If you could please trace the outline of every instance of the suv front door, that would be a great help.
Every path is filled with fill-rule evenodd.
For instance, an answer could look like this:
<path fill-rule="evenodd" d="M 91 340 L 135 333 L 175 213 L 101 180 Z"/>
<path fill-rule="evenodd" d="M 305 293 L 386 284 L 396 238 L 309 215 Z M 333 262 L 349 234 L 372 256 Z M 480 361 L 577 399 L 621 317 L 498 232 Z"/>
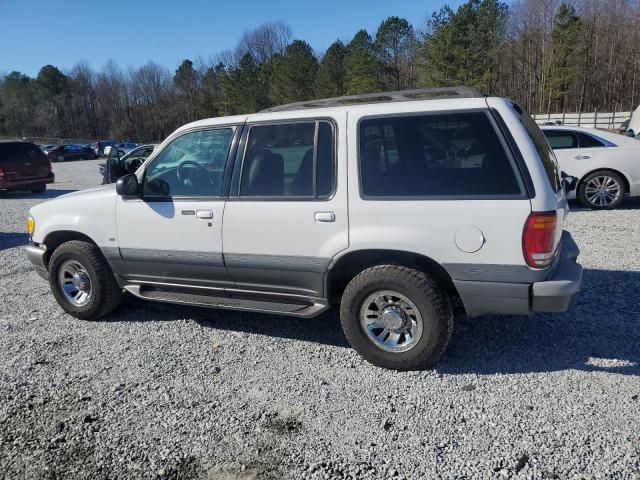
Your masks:
<path fill-rule="evenodd" d="M 164 147 L 146 166 L 141 177 L 141 196 L 133 198 L 118 197 L 116 215 L 119 252 L 126 265 L 125 278 L 143 283 L 155 282 L 194 286 L 227 287 L 230 280 L 222 258 L 222 219 L 227 194 L 225 176 L 227 161 L 237 127 L 225 127 L 201 129 L 180 134 Z"/>
<path fill-rule="evenodd" d="M 345 182 L 336 182 L 337 178 L 346 178 L 345 131 L 337 127 L 347 119 L 345 114 L 334 121 L 309 119 L 279 123 L 251 124 L 245 127 L 243 155 L 238 155 L 232 183 L 232 193 L 225 208 L 223 238 L 225 263 L 238 288 L 316 297 L 324 295 L 324 276 L 333 257 L 348 246 L 347 190 Z"/>

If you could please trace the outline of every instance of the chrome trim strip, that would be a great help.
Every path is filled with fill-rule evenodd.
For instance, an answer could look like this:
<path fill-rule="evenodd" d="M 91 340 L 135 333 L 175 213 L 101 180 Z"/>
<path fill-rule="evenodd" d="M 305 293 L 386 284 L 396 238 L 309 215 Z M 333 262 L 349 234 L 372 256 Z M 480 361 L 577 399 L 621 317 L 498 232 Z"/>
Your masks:
<path fill-rule="evenodd" d="M 275 270 L 298 271 L 325 273 L 332 259 L 327 258 L 304 256 L 266 255 L 246 254 L 238 254 L 231 253 L 223 255 L 228 268 L 242 268 L 262 270 Z"/>

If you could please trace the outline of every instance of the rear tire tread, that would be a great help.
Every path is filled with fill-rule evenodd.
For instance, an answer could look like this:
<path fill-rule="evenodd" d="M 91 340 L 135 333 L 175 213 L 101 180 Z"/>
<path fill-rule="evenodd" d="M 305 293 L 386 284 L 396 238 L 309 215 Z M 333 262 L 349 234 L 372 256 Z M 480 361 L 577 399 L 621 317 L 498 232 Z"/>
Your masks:
<path fill-rule="evenodd" d="M 340 318 L 344 333 L 351 345 L 367 360 L 377 366 L 399 370 L 429 369 L 435 365 L 446 349 L 453 331 L 453 314 L 451 305 L 448 295 L 441 289 L 433 278 L 424 272 L 398 265 L 379 265 L 367 269 L 355 276 L 347 286 L 342 296 L 340 312 Z M 361 349 L 356 346 L 361 343 L 359 331 L 353 329 L 360 329 L 359 318 L 360 304 L 354 305 L 354 302 L 369 285 L 384 278 L 397 279 L 410 285 L 418 291 L 422 299 L 411 298 L 414 302 L 423 300 L 431 305 L 434 316 L 433 321 L 439 323 L 438 336 L 435 348 L 413 351 L 419 348 L 420 343 L 413 349 L 403 353 L 394 354 L 400 358 L 392 360 L 384 357 L 386 353 L 369 343 L 370 348 Z M 421 311 L 424 321 L 428 320 L 427 316 Z"/>

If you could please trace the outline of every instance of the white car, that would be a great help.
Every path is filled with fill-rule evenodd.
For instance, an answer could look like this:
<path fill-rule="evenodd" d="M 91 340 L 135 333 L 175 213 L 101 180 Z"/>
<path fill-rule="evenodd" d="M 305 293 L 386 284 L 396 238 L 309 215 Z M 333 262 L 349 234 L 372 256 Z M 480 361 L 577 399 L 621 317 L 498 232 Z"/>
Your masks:
<path fill-rule="evenodd" d="M 136 172 L 119 178 L 115 184 L 61 196 L 31 208 L 27 228 L 31 240 L 25 251 L 38 272 L 49 280 L 53 295 L 67 313 L 81 319 L 97 319 L 117 308 L 124 291 L 146 300 L 310 318 L 330 308 L 339 308 L 342 327 L 351 345 L 368 361 L 384 367 L 403 370 L 433 367 L 446 348 L 453 328 L 453 300 L 461 302 L 470 317 L 488 314 L 523 315 L 566 310 L 581 285 L 582 269 L 577 260 L 579 249 L 563 226 L 569 210 L 564 192 L 573 182 L 561 180 L 552 149 L 531 117 L 510 100 L 483 96 L 473 89 L 459 88 L 380 93 L 320 100 L 282 106 L 258 113 L 202 120 L 181 127 L 158 146 Z"/>
<path fill-rule="evenodd" d="M 578 198 L 585 207 L 595 209 L 611 209 L 619 206 L 626 196 L 640 196 L 640 141 L 632 138 L 609 132 L 590 128 L 557 126 L 543 126 L 542 129 L 555 153 L 561 171 L 578 179 L 577 187 L 568 198 Z"/>
<path fill-rule="evenodd" d="M 632 114 L 629 123 L 627 132 L 627 136 L 637 138 L 635 139 L 640 139 L 640 105 Z"/>

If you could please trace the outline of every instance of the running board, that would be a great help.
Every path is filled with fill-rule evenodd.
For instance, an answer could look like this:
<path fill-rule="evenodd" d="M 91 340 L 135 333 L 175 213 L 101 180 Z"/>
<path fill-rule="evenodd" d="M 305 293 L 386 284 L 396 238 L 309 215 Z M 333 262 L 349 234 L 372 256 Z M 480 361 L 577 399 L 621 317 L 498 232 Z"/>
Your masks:
<path fill-rule="evenodd" d="M 240 298 L 236 295 L 232 297 L 220 295 L 206 295 L 195 293 L 180 292 L 146 288 L 140 285 L 127 285 L 123 288 L 128 292 L 141 299 L 159 302 L 224 309 L 275 314 L 305 318 L 313 317 L 330 308 L 324 300 L 316 299 L 307 303 L 290 303 L 279 301 L 270 301 L 247 298 Z"/>

